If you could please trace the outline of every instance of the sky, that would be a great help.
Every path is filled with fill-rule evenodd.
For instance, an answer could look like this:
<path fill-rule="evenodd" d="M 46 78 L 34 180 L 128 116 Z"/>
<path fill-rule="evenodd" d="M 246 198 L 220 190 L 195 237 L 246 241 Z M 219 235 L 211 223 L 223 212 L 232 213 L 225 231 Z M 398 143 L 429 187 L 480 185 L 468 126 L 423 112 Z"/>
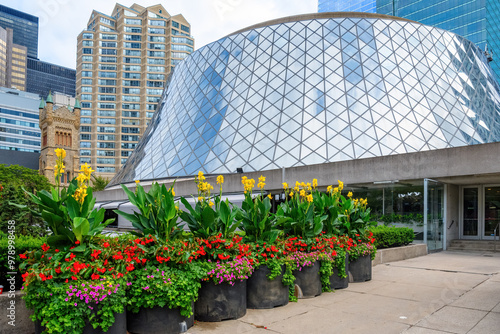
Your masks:
<path fill-rule="evenodd" d="M 294 15 L 317 12 L 317 0 L 152 0 L 136 0 L 138 4 L 145 7 L 158 4 L 162 4 L 170 15 L 182 14 L 191 25 L 191 32 L 195 40 L 195 48 L 197 49 L 242 28 L 269 20 Z M 93 9 L 110 15 L 117 1 L 105 0 L 0 0 L 0 4 L 39 17 L 39 34 L 38 59 L 75 69 L 76 65 L 76 43 L 78 34 L 86 27 Z M 135 1 L 119 0 L 122 5 L 131 6 Z"/>

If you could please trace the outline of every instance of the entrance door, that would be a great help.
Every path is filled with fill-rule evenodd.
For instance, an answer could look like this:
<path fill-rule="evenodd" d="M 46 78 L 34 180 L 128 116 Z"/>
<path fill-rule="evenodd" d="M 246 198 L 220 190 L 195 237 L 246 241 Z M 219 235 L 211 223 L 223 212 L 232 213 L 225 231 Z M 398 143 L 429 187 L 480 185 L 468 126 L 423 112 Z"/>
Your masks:
<path fill-rule="evenodd" d="M 444 193 L 445 191 L 444 184 L 430 179 L 424 179 L 424 240 L 426 241 L 429 252 L 430 251 L 442 250 L 444 242 L 444 233 L 445 209 L 444 200 L 445 198 Z"/>
<path fill-rule="evenodd" d="M 485 186 L 464 187 L 462 194 L 462 216 L 461 237 L 464 239 L 469 239 L 484 240 L 493 239 L 493 234 L 496 227 L 500 220 L 500 186 Z"/>

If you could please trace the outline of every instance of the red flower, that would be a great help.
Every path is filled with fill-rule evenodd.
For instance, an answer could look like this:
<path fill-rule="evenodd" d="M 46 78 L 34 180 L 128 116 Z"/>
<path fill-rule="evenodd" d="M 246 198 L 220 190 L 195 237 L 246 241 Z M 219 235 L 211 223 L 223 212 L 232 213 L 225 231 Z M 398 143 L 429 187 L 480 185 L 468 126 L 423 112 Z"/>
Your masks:
<path fill-rule="evenodd" d="M 27 256 L 23 254 L 21 254 L 18 256 L 22 259 L 27 259 Z"/>
<path fill-rule="evenodd" d="M 93 273 L 91 276 L 91 279 L 94 280 L 98 279 L 101 277 L 97 274 Z"/>
<path fill-rule="evenodd" d="M 50 248 L 48 245 L 47 246 L 45 242 L 41 247 L 44 252 L 48 251 Z"/>
<path fill-rule="evenodd" d="M 75 242 L 76 245 L 79 245 L 80 243 L 79 239 L 78 241 L 77 239 Z"/>
<path fill-rule="evenodd" d="M 107 242 L 106 241 L 103 245 L 104 248 L 106 248 L 110 246 L 111 245 Z"/>

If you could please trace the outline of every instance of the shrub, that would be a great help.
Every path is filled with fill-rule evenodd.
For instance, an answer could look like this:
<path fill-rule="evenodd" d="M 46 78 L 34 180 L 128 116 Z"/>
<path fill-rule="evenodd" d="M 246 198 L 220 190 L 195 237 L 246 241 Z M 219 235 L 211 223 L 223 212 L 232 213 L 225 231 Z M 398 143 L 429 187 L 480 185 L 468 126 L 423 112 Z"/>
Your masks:
<path fill-rule="evenodd" d="M 373 237 L 375 241 L 374 245 L 378 248 L 386 248 L 402 246 L 407 245 L 413 242 L 414 236 L 413 229 L 405 227 L 389 227 L 384 225 L 380 225 L 370 229 L 373 233 Z"/>

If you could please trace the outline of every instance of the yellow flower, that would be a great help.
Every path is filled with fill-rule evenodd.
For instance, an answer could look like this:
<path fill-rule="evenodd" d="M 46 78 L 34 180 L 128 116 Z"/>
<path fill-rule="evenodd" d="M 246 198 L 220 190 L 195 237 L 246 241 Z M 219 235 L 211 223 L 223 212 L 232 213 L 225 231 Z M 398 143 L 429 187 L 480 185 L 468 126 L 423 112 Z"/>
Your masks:
<path fill-rule="evenodd" d="M 263 189 L 265 187 L 265 183 L 263 182 L 259 182 L 257 185 L 258 188 Z"/>
<path fill-rule="evenodd" d="M 85 174 L 79 173 L 81 174 L 78 174 L 77 178 L 76 178 L 79 183 L 81 184 L 85 182 L 86 180 L 87 182 L 87 178 Z"/>
<path fill-rule="evenodd" d="M 271 200 L 272 200 L 272 195 L 270 194 L 269 193 L 267 197 Z"/>
<path fill-rule="evenodd" d="M 135 183 L 138 184 L 140 183 L 140 180 L 135 180 Z"/>
<path fill-rule="evenodd" d="M 289 189 L 288 188 L 288 185 L 285 181 L 284 183 L 282 183 L 284 191 L 285 190 Z"/>
<path fill-rule="evenodd" d="M 291 196 L 289 197 L 293 197 L 294 196 L 294 192 L 292 190 L 289 195 Z"/>
<path fill-rule="evenodd" d="M 224 179 L 223 175 L 219 175 L 217 178 L 217 184 L 223 185 L 222 184 L 224 183 Z"/>
<path fill-rule="evenodd" d="M 344 183 L 342 181 L 338 180 L 339 188 L 338 186 L 339 190 L 342 190 L 344 186 Z"/>
<path fill-rule="evenodd" d="M 241 181 L 243 185 L 245 185 L 247 178 L 246 176 L 243 176 Z"/>
<path fill-rule="evenodd" d="M 300 185 L 303 189 L 304 188 L 306 187 L 306 184 L 303 182 L 301 182 Z"/>
<path fill-rule="evenodd" d="M 64 159 L 66 156 L 66 152 L 65 150 L 61 148 L 56 148 L 58 149 L 55 149 L 56 156 L 61 159 Z"/>
<path fill-rule="evenodd" d="M 209 203 L 210 208 L 211 207 L 215 204 L 211 201 Z"/>
<path fill-rule="evenodd" d="M 178 211 L 179 209 L 179 207 L 177 206 L 175 206 L 175 210 Z"/>
<path fill-rule="evenodd" d="M 314 188 L 316 188 L 318 185 L 317 179 L 313 179 L 312 186 Z"/>
<path fill-rule="evenodd" d="M 301 197 L 305 197 L 306 195 L 306 194 L 305 190 L 301 189 L 303 190 L 300 190 L 300 195 Z"/>
<path fill-rule="evenodd" d="M 258 179 L 260 183 L 261 181 L 262 183 L 266 181 L 266 177 L 265 177 L 261 175 Z"/>
<path fill-rule="evenodd" d="M 339 188 L 337 187 L 336 186 L 333 190 L 334 194 L 335 193 L 339 192 Z"/>
<path fill-rule="evenodd" d="M 308 191 L 312 190 L 311 183 L 308 182 L 306 185 L 306 190 L 310 190 Z"/>
<path fill-rule="evenodd" d="M 330 184 L 327 188 L 327 192 L 330 193 L 332 192 L 333 188 Z"/>
<path fill-rule="evenodd" d="M 313 198 L 312 194 L 310 194 L 306 196 L 306 200 L 310 203 L 313 202 Z"/>
<path fill-rule="evenodd" d="M 200 202 L 204 200 L 204 197 L 203 196 L 199 196 L 198 198 L 198 202 L 199 200 Z"/>
<path fill-rule="evenodd" d="M 353 194 L 350 190 L 347 195 L 348 198 L 352 198 Z"/>
<path fill-rule="evenodd" d="M 173 188 L 171 191 L 173 197 L 174 195 L 175 197 L 175 192 Z"/>
<path fill-rule="evenodd" d="M 204 181 L 205 179 L 204 174 L 201 170 L 200 172 L 199 170 L 198 175 L 197 177 L 199 181 Z"/>

